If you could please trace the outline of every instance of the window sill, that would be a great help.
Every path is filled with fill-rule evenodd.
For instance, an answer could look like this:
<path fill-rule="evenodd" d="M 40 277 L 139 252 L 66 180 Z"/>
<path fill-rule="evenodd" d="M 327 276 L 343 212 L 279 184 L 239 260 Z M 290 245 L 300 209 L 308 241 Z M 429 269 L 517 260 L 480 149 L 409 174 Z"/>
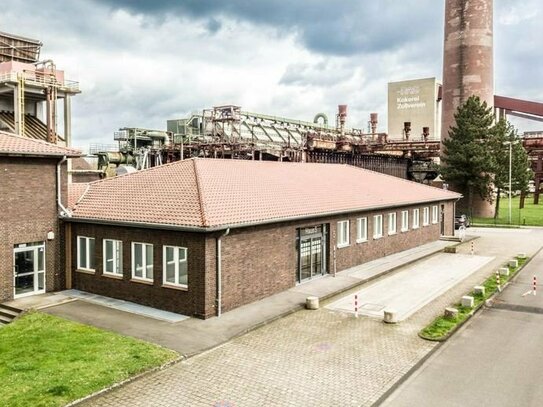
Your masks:
<path fill-rule="evenodd" d="M 431 225 L 428 224 L 423 224 L 423 227 L 427 227 Z"/>
<path fill-rule="evenodd" d="M 187 292 L 188 290 L 188 286 L 183 285 L 179 285 L 164 283 L 162 286 L 162 288 L 174 289 L 175 290 L 183 291 Z"/>
<path fill-rule="evenodd" d="M 421 227 L 419 226 L 415 226 L 417 227 L 413 226 L 412 229 L 415 230 L 419 229 Z"/>
<path fill-rule="evenodd" d="M 390 236 L 395 235 L 398 233 L 396 232 L 392 232 L 387 234 Z"/>
<path fill-rule="evenodd" d="M 345 248 L 350 246 L 350 244 L 344 244 L 340 245 L 337 245 L 337 249 Z"/>
<path fill-rule="evenodd" d="M 374 241 L 375 240 L 378 240 L 384 237 L 382 236 L 384 235 L 380 235 L 376 236 L 373 236 Z"/>
<path fill-rule="evenodd" d="M 94 275 L 95 274 L 95 270 L 89 269 L 83 269 L 79 268 L 75 270 L 77 271 L 76 272 L 82 273 L 85 274 L 90 274 Z"/>
<path fill-rule="evenodd" d="M 130 279 L 130 282 L 132 282 L 149 285 L 154 285 L 154 284 L 153 280 L 137 278 L 135 278 L 134 277 Z"/>
<path fill-rule="evenodd" d="M 403 229 L 402 228 L 401 233 L 404 233 L 409 232 L 409 229 Z"/>
<path fill-rule="evenodd" d="M 368 242 L 368 239 L 364 239 L 362 240 L 356 240 L 356 242 L 357 244 L 364 243 Z"/>
<path fill-rule="evenodd" d="M 121 280 L 123 279 L 123 275 L 119 274 L 108 273 L 105 272 L 101 275 L 104 277 L 115 279 Z"/>

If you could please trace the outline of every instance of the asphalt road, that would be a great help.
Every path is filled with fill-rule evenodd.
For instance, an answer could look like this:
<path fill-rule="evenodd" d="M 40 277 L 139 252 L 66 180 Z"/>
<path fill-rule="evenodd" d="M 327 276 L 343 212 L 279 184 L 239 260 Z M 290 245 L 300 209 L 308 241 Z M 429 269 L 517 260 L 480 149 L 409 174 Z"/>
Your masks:
<path fill-rule="evenodd" d="M 493 307 L 484 309 L 442 346 L 408 379 L 381 404 L 388 407 L 413 406 L 543 406 L 543 252 L 539 252 L 523 270 L 496 300 Z M 531 290 L 534 274 L 539 282 L 537 295 L 522 295 Z"/>

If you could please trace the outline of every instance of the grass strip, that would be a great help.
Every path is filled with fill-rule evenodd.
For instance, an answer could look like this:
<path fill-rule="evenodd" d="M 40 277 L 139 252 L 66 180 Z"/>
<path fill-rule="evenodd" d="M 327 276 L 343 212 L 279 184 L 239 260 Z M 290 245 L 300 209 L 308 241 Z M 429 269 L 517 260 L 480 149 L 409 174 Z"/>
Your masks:
<path fill-rule="evenodd" d="M 473 315 L 476 310 L 481 307 L 484 302 L 498 291 L 498 287 L 495 272 L 485 280 L 481 285 L 485 287 L 485 294 L 475 294 L 471 291 L 468 295 L 474 296 L 474 308 L 464 307 L 459 302 L 451 306 L 458 310 L 458 314 L 452 318 L 447 318 L 443 315 L 438 317 L 427 326 L 419 332 L 419 336 L 424 339 L 435 341 L 442 341 L 448 338 L 452 332 L 465 322 L 469 317 Z M 529 258 L 517 258 L 518 262 L 518 267 L 509 267 L 507 264 L 502 267 L 508 267 L 510 272 L 508 276 L 500 275 L 500 283 L 501 287 L 515 275 L 516 275 Z"/>
<path fill-rule="evenodd" d="M 164 363 L 177 357 L 176 352 L 139 340 L 85 325 L 69 321 L 44 313 L 32 311 L 25 314 L 10 324 L 0 329 L 0 406 L 61 406 Z"/>

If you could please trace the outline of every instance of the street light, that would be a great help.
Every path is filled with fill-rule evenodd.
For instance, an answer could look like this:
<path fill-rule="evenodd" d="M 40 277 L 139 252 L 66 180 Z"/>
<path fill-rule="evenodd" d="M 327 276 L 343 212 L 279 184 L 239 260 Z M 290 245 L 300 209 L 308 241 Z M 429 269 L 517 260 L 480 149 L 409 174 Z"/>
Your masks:
<path fill-rule="evenodd" d="M 508 212 L 509 218 L 509 224 L 511 224 L 512 220 L 512 145 L 514 144 L 518 144 L 518 140 L 514 141 L 509 141 L 503 142 L 503 145 L 509 145 L 509 208 Z"/>

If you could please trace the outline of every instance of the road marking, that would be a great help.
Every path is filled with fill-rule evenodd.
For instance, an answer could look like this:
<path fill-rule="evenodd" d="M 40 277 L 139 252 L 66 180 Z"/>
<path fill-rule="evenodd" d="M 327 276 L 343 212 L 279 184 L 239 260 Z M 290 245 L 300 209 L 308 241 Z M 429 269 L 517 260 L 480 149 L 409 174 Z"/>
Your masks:
<path fill-rule="evenodd" d="M 522 297 L 524 297 L 532 293 L 532 290 L 530 290 L 526 291 L 526 292 L 522 294 Z"/>

